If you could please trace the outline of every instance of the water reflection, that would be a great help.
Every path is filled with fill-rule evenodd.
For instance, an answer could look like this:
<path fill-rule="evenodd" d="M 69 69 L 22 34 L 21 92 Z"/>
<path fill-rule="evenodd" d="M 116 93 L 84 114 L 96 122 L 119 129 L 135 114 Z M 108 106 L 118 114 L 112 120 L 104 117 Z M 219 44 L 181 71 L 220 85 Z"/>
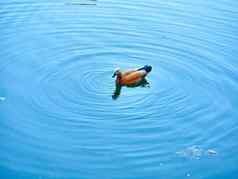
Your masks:
<path fill-rule="evenodd" d="M 149 88 L 150 87 L 150 83 L 144 78 L 142 80 L 138 82 L 133 84 L 127 85 L 124 87 L 132 88 L 141 87 L 145 87 Z M 118 83 L 115 82 L 115 89 L 112 95 L 112 99 L 116 100 L 120 95 L 121 94 L 121 90 L 123 86 L 118 84 Z"/>

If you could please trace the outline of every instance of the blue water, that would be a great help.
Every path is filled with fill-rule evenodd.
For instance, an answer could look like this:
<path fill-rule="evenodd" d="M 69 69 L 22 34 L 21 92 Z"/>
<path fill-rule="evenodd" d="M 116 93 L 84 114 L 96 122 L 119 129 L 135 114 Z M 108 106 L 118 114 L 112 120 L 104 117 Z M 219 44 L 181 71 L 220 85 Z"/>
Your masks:
<path fill-rule="evenodd" d="M 69 179 L 181 179 L 189 178 L 196 179 L 238 179 L 238 174 L 238 15 L 238 0 L 202 0 L 198 1 L 180 0 L 100 0 L 96 1 L 68 0 L 37 1 L 29 0 L 7 0 L 0 2 L 0 151 L 0 179 L 52 179 L 56 178 Z M 150 87 L 123 88 L 118 99 L 114 101 L 111 96 L 114 90 L 114 81 L 111 77 L 114 69 L 140 68 L 146 64 L 152 65 L 153 69 L 148 76 Z"/>

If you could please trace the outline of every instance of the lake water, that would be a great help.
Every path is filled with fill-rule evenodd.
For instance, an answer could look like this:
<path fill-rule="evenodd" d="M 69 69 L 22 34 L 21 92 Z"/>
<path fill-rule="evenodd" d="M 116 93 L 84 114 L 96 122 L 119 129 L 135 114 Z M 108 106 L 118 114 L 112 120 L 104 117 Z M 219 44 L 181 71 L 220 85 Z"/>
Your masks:
<path fill-rule="evenodd" d="M 238 0 L 202 0 L 198 1 L 180 0 L 136 0 L 130 1 L 102 0 L 98 1 L 66 0 L 39 1 L 27 0 L 7 0 L 0 2 L 0 134 L 0 179 L 52 179 L 56 178 L 73 179 L 181 179 L 189 178 L 196 179 L 238 179 L 238 173 L 238 16 Z M 112 99 L 114 88 L 113 70 L 118 66 L 122 69 L 139 68 L 145 65 L 152 65 L 153 69 L 147 79 L 151 87 L 123 88 L 117 101 Z"/>

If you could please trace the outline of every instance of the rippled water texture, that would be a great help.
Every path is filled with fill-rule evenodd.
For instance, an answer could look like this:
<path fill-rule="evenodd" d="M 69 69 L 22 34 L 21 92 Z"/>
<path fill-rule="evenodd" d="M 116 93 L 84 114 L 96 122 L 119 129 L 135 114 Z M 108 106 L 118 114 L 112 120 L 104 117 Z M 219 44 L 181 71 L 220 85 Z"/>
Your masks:
<path fill-rule="evenodd" d="M 0 139 L 0 179 L 33 178 L 98 179 L 131 178 L 182 179 L 188 177 L 195 179 L 238 179 L 238 48 L 238 0 L 202 0 L 198 1 L 178 0 L 138 0 L 128 1 L 98 0 L 95 5 L 79 5 L 87 3 L 95 3 L 95 1 L 66 0 L 60 1 L 7 0 L 0 2 Z M 123 88 L 120 97 L 113 101 L 111 96 L 114 90 L 114 81 L 111 77 L 114 68 L 119 67 L 123 69 L 143 67 L 146 63 L 154 68 L 147 78 L 151 88 Z"/>

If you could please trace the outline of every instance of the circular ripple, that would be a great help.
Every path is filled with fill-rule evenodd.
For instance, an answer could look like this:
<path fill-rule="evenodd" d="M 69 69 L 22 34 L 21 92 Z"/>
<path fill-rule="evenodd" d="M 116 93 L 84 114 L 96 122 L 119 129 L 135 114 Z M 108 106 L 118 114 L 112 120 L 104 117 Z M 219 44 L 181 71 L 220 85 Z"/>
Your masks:
<path fill-rule="evenodd" d="M 197 167 L 181 160 L 175 152 L 198 145 L 205 149 L 211 148 L 219 152 L 219 156 L 226 156 L 233 159 L 222 159 L 226 166 L 233 166 L 237 158 L 231 155 L 236 153 L 237 124 L 236 119 L 238 114 L 235 109 L 237 102 L 237 51 L 234 46 L 237 42 L 237 15 L 234 1 L 226 3 L 220 1 L 215 3 L 210 2 L 190 3 L 181 1 L 171 2 L 143 1 L 134 2 L 124 1 L 117 2 L 101 1 L 94 7 L 74 5 L 65 5 L 65 3 L 30 3 L 25 2 L 3 3 L 0 10 L 0 24 L 4 27 L 1 31 L 0 44 L 2 48 L 0 70 L 1 81 L 0 94 L 5 99 L 0 101 L 1 117 L 0 128 L 1 145 L 0 165 L 10 179 L 9 173 L 16 172 L 16 176 L 44 177 L 99 178 L 183 178 L 187 173 L 196 178 L 196 174 L 205 178 L 211 175 L 213 170 L 203 163 L 199 166 L 206 166 L 209 173 L 201 173 Z M 148 76 L 149 88 L 122 88 L 120 97 L 116 100 L 111 100 L 114 89 L 114 79 L 110 77 L 117 66 L 122 69 L 139 68 L 146 64 L 153 65 L 153 70 Z M 235 168 L 224 169 L 215 161 L 214 165 L 222 172 L 229 173 Z M 224 145 L 225 140 L 230 145 Z M 218 160 L 216 155 L 213 160 Z"/>

